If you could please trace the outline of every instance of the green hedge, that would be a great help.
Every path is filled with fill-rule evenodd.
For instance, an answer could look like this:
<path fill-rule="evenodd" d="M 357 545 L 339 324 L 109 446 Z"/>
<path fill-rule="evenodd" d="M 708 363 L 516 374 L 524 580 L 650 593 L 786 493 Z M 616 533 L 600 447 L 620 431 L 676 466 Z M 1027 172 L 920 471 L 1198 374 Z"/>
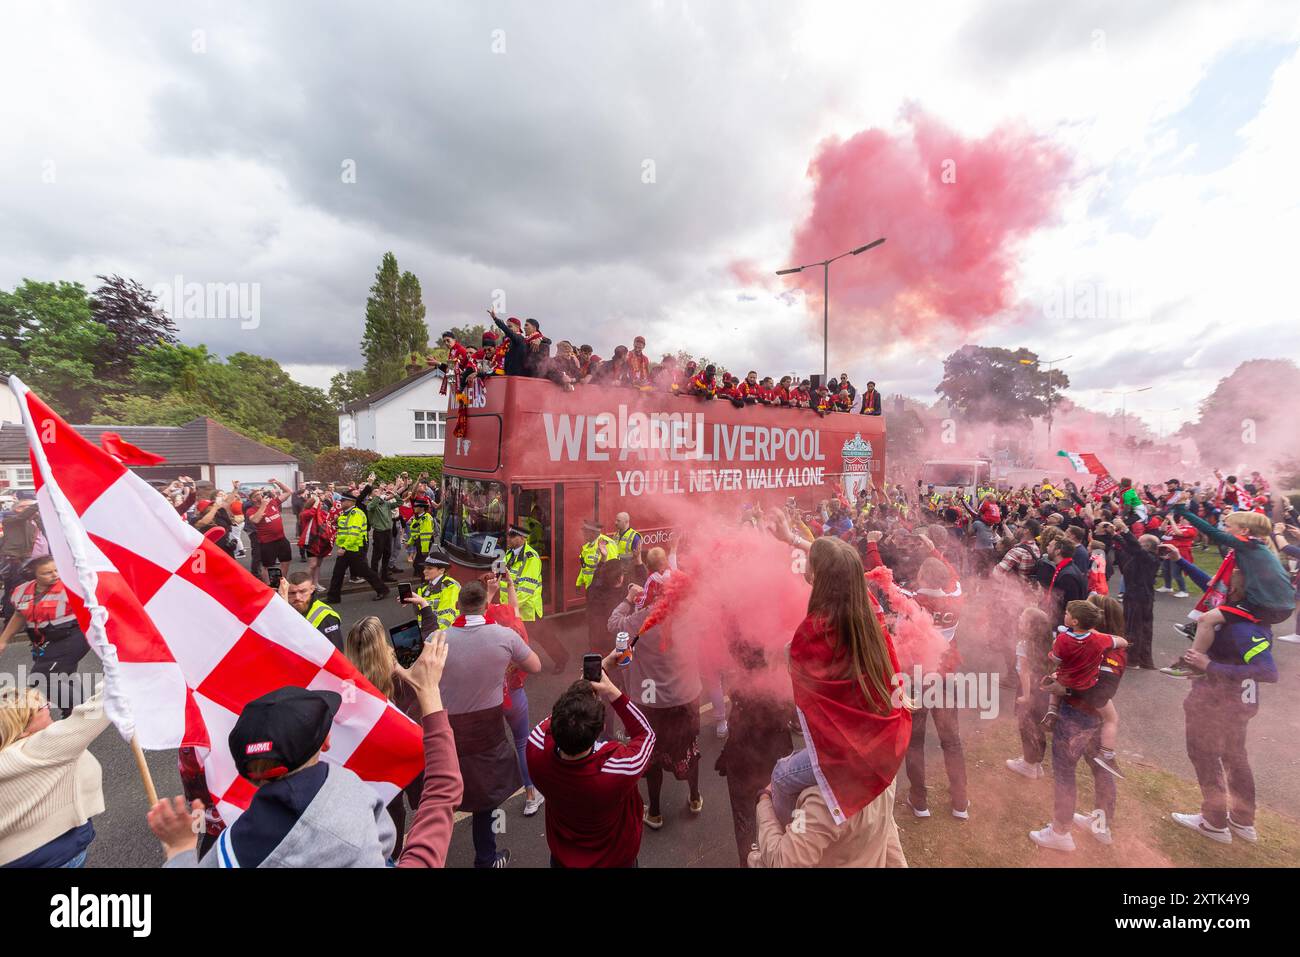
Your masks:
<path fill-rule="evenodd" d="M 431 483 L 436 484 L 440 482 L 443 468 L 443 457 L 388 456 L 379 459 L 372 464 L 371 468 L 380 481 L 393 481 L 404 470 L 413 480 L 423 472 L 427 472 Z"/>

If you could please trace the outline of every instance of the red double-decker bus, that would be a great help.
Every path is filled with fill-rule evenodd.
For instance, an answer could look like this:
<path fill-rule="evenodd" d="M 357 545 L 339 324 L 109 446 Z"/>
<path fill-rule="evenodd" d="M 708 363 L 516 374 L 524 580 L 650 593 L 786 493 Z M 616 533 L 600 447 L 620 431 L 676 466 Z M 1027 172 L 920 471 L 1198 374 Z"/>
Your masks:
<path fill-rule="evenodd" d="M 442 545 L 453 561 L 453 574 L 464 581 L 491 565 L 495 554 L 504 549 L 507 524 L 528 527 L 531 543 L 542 559 L 544 613 L 548 615 L 581 609 L 585 597 L 576 584 L 583 521 L 594 519 L 612 535 L 615 515 L 626 510 L 645 547 L 670 542 L 675 503 L 692 499 L 739 515 L 743 504 L 779 504 L 792 497 L 804 506 L 834 495 L 838 485 L 852 501 L 859 489 L 873 483 L 884 487 L 885 417 L 833 412 L 823 417 L 810 410 L 753 405 L 738 408 L 726 400 L 707 401 L 669 393 L 590 385 L 566 393 L 547 380 L 507 377 L 493 380 L 471 403 L 466 437 L 448 437 L 444 463 L 445 494 L 440 521 Z"/>

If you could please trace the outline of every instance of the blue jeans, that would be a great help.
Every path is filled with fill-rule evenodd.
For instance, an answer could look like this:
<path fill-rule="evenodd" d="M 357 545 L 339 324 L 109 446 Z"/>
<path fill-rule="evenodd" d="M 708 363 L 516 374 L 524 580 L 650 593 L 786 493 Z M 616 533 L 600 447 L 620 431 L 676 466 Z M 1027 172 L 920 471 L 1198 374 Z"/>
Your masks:
<path fill-rule="evenodd" d="M 84 868 L 87 856 L 87 850 L 83 850 L 60 866 L 60 868 Z"/>
<path fill-rule="evenodd" d="M 1084 760 L 1093 774 L 1095 805 L 1106 813 L 1105 826 L 1110 827 L 1114 819 L 1116 803 L 1116 788 L 1115 777 L 1092 760 L 1099 752 L 1101 720 L 1099 716 L 1076 709 L 1064 700 L 1053 732 L 1052 763 L 1054 782 L 1054 826 L 1058 832 L 1069 832 L 1073 824 L 1073 816 L 1076 810 L 1077 789 L 1076 772 L 1079 761 Z"/>
<path fill-rule="evenodd" d="M 778 760 L 773 770 L 771 782 L 773 806 L 778 820 L 783 826 L 787 826 L 791 820 L 799 794 L 807 788 L 817 784 L 810 754 L 806 748 Z"/>
<path fill-rule="evenodd" d="M 507 719 L 516 748 L 518 763 L 524 785 L 528 788 L 532 788 L 533 784 L 529 775 L 526 754 L 527 739 L 531 729 L 529 722 L 528 700 L 526 690 L 522 687 L 512 691 L 510 695 L 511 706 L 506 712 Z"/>
<path fill-rule="evenodd" d="M 1186 591 L 1184 576 L 1181 565 L 1176 561 L 1167 560 L 1162 560 L 1162 567 L 1163 579 L 1165 587 L 1171 587 L 1171 579 L 1177 583 L 1177 591 L 1181 592 Z"/>

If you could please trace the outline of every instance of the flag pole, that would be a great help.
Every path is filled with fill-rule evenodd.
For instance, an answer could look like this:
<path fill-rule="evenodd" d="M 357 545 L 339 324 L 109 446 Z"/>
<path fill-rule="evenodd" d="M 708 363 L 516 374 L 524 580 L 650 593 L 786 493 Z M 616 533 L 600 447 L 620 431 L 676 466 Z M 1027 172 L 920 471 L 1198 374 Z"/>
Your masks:
<path fill-rule="evenodd" d="M 138 735 L 133 735 L 130 742 L 131 748 L 150 808 L 158 803 L 158 795 L 142 748 L 139 742 Z"/>

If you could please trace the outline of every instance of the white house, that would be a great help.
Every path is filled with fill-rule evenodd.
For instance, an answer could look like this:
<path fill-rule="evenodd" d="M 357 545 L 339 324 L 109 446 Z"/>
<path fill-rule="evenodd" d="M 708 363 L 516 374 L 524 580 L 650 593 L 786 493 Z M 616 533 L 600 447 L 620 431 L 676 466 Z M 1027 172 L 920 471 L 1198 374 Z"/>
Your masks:
<path fill-rule="evenodd" d="M 450 395 L 442 394 L 443 374 L 435 368 L 422 370 L 370 395 L 347 404 L 339 413 L 339 447 L 370 450 L 386 456 L 443 456 Z"/>

